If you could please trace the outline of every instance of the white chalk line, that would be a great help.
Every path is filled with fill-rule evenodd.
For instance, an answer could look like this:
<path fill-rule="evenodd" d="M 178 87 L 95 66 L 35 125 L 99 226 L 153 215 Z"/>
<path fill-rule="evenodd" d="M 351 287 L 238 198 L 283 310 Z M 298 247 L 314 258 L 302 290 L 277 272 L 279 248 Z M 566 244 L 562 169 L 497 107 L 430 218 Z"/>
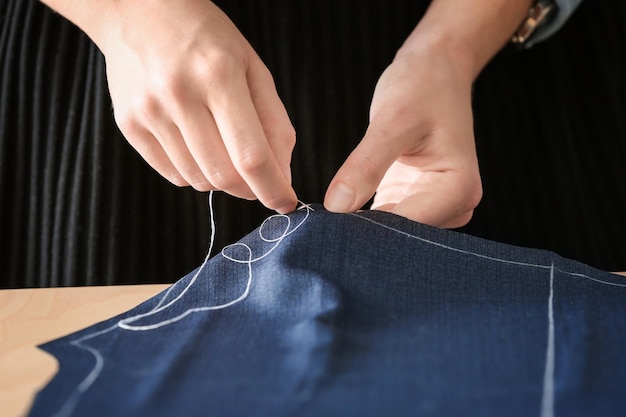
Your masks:
<path fill-rule="evenodd" d="M 252 264 L 266 257 L 271 253 L 279 246 L 283 239 L 295 232 L 307 219 L 312 208 L 304 204 L 300 207 L 306 209 L 306 215 L 297 225 L 291 228 L 291 218 L 286 215 L 278 214 L 268 217 L 261 225 L 258 230 L 259 236 L 262 241 L 269 243 L 275 243 L 271 248 L 261 255 L 252 259 L 252 249 L 247 245 L 239 242 L 227 246 L 222 249 L 221 254 L 223 257 L 233 262 L 248 265 L 248 279 L 244 292 L 237 298 L 229 302 L 220 305 L 199 307 L 186 310 L 186 311 L 178 316 L 154 324 L 141 326 L 134 326 L 129 324 L 141 319 L 155 314 L 168 308 L 180 300 L 198 278 L 207 264 L 210 256 L 210 253 L 183 291 L 169 303 L 153 309 L 151 311 L 120 320 L 118 326 L 124 329 L 134 331 L 141 331 L 152 330 L 177 321 L 194 312 L 210 311 L 223 309 L 231 306 L 243 300 L 248 296 L 252 281 Z M 268 238 L 264 236 L 264 229 L 269 222 L 277 218 L 284 218 L 287 222 L 285 229 L 282 234 L 274 238 Z M 227 254 L 226 251 L 236 247 L 241 247 L 246 249 L 248 255 L 247 259 L 237 259 Z"/>
<path fill-rule="evenodd" d="M 606 285 L 626 288 L 626 284 L 617 283 L 601 280 L 584 274 L 566 271 L 558 268 L 553 265 L 548 265 L 529 263 L 505 259 L 486 255 L 450 246 L 434 241 L 428 239 L 413 235 L 409 233 L 392 227 L 356 213 L 348 213 L 351 215 L 360 219 L 370 222 L 379 226 L 398 233 L 410 238 L 414 239 L 439 247 L 459 253 L 471 255 L 480 258 L 508 264 L 544 269 L 550 269 L 554 268 L 556 271 L 576 277 L 584 278 L 592 281 Z"/>
<path fill-rule="evenodd" d="M 554 384 L 555 362 L 555 337 L 553 299 L 554 301 L 554 275 L 555 271 L 575 277 L 587 279 L 600 284 L 624 288 L 626 284 L 615 283 L 595 278 L 584 274 L 566 271 L 555 267 L 554 262 L 550 265 L 546 265 L 522 262 L 489 256 L 453 247 L 408 233 L 379 222 L 356 213 L 349 213 L 354 216 L 405 236 L 414 239 L 439 247 L 456 252 L 466 254 L 493 261 L 516 265 L 550 270 L 550 285 L 548 301 L 548 337 L 546 351 L 546 359 L 544 371 L 542 399 L 541 406 L 541 417 L 554 417 Z"/>
<path fill-rule="evenodd" d="M 251 248 L 247 245 L 239 242 L 225 247 L 221 250 L 221 255 L 230 261 L 241 264 L 248 264 L 248 277 L 245 289 L 240 296 L 224 304 L 192 308 L 177 316 L 154 324 L 142 326 L 133 326 L 129 324 L 142 318 L 148 317 L 165 310 L 178 302 L 195 282 L 205 268 L 210 258 L 214 243 L 215 229 L 214 215 L 212 197 L 212 190 L 209 194 L 209 207 L 211 223 L 211 235 L 208 253 L 203 263 L 198 269 L 192 278 L 178 296 L 166 304 L 163 304 L 176 284 L 171 285 L 154 308 L 147 312 L 120 320 L 114 325 L 103 330 L 91 333 L 73 341 L 70 344 L 91 354 L 96 362 L 93 369 L 77 387 L 59 411 L 55 413 L 53 417 L 67 417 L 71 415 L 80 398 L 94 383 L 104 368 L 104 358 L 98 349 L 83 343 L 85 341 L 110 332 L 118 327 L 129 331 L 144 331 L 153 330 L 180 320 L 191 313 L 224 309 L 243 301 L 249 294 L 252 282 L 252 264 L 266 257 L 278 247 L 283 240 L 297 230 L 305 223 L 313 209 L 310 205 L 302 202 L 296 211 L 306 210 L 304 218 L 291 229 L 291 217 L 281 214 L 276 214 L 265 219 L 258 230 L 259 236 L 262 241 L 274 244 L 269 250 L 256 258 L 252 258 L 253 253 Z M 283 218 L 287 220 L 285 230 L 275 238 L 264 237 L 264 229 L 268 223 L 277 218 Z M 234 247 L 243 247 L 247 253 L 247 259 L 237 259 L 225 252 Z"/>
<path fill-rule="evenodd" d="M 542 399 L 541 408 L 541 417 L 554 417 L 554 383 L 555 361 L 555 340 L 554 317 L 553 301 L 554 295 L 554 264 L 551 265 L 550 272 L 550 288 L 548 300 L 548 339 L 546 349 L 546 358 L 544 374 Z"/>
<path fill-rule="evenodd" d="M 252 273 L 251 264 L 268 256 L 280 243 L 286 237 L 293 233 L 307 220 L 310 213 L 313 209 L 310 204 L 301 203 L 297 211 L 305 209 L 306 214 L 303 220 L 290 231 L 291 219 L 286 215 L 278 214 L 268 217 L 261 225 L 258 232 L 261 240 L 270 243 L 277 243 L 264 254 L 253 259 L 251 247 L 242 243 L 236 243 L 222 248 L 221 255 L 234 262 L 248 265 L 248 278 L 245 289 L 241 295 L 230 302 L 214 306 L 207 306 L 190 309 L 175 317 L 154 324 L 141 326 L 133 326 L 129 324 L 142 318 L 156 314 L 170 307 L 182 298 L 197 279 L 209 260 L 214 242 L 215 231 L 214 214 L 212 202 L 212 191 L 209 196 L 209 205 L 211 221 L 211 236 L 208 254 L 204 261 L 187 285 L 178 296 L 166 304 L 163 304 L 177 283 L 173 284 L 166 292 L 154 308 L 147 312 L 123 319 L 111 327 L 102 331 L 87 335 L 70 343 L 75 346 L 91 353 L 96 358 L 96 365 L 87 377 L 81 383 L 64 406 L 54 417 L 66 417 L 70 415 L 79 398 L 74 398 L 78 393 L 78 397 L 94 383 L 103 368 L 104 360 L 98 350 L 90 346 L 82 344 L 83 341 L 111 331 L 118 327 L 132 331 L 146 331 L 155 329 L 178 321 L 190 314 L 198 312 L 224 309 L 242 301 L 248 296 L 252 281 Z M 358 218 L 367 221 L 384 228 L 417 240 L 452 251 L 471 255 L 488 260 L 516 265 L 555 270 L 554 264 L 550 266 L 509 260 L 481 254 L 457 248 L 411 234 L 355 213 L 348 213 Z M 263 229 L 267 222 L 277 218 L 286 218 L 287 226 L 284 232 L 276 238 L 268 239 L 263 236 Z M 239 246 L 247 249 L 248 259 L 242 260 L 226 255 L 225 250 Z M 626 288 L 626 284 L 613 283 L 594 278 L 583 274 L 559 270 L 559 272 L 591 280 L 603 284 Z M 70 402 L 74 404 L 70 407 L 66 407 Z M 60 412 L 68 408 L 66 413 Z"/>

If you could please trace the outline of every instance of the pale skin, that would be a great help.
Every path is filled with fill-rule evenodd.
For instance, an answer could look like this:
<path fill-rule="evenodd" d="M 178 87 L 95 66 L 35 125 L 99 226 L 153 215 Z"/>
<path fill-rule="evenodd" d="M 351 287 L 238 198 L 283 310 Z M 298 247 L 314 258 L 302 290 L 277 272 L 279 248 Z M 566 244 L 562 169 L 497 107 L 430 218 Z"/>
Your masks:
<path fill-rule="evenodd" d="M 267 207 L 284 214 L 296 208 L 297 196 L 291 185 L 290 163 L 296 135 L 267 68 L 230 19 L 209 0 L 180 0 L 174 3 L 164 0 L 42 0 L 87 33 L 104 54 L 116 122 L 129 142 L 156 171 L 177 186 L 191 186 L 199 191 L 220 190 L 244 199 L 258 199 Z M 483 193 L 474 143 L 471 101 L 472 83 L 489 60 L 506 43 L 525 16 L 532 0 L 435 0 L 378 81 L 370 107 L 370 123 L 366 133 L 329 185 L 323 205 L 335 212 L 356 212 L 375 194 L 373 208 L 390 211 L 413 220 L 441 227 L 460 227 L 468 222 Z"/>

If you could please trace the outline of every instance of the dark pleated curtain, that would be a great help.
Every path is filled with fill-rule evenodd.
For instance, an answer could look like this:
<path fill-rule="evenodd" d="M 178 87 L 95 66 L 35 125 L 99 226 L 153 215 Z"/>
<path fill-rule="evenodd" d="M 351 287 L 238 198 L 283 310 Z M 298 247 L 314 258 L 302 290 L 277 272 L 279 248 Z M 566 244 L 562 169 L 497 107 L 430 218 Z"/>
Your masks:
<path fill-rule="evenodd" d="M 35 1 L 3 1 L 0 46 L 1 90 L 0 101 L 0 238 L 2 242 L 0 284 L 5 287 L 74 285 L 166 281 L 191 268 L 206 251 L 208 223 L 206 213 L 206 198 L 195 193 L 170 187 L 152 173 L 127 145 L 114 125 L 105 79 L 103 58 L 91 42 L 74 27 Z"/>
<path fill-rule="evenodd" d="M 0 0 L 0 287 L 58 286 L 156 282 L 171 282 L 198 265 L 206 254 L 210 234 L 206 195 L 170 185 L 151 170 L 129 146 L 114 125 L 101 53 L 79 30 L 34 0 Z M 605 269 L 626 269 L 626 177 L 625 74 L 623 49 L 625 8 L 624 4 L 586 1 L 566 27 L 551 40 L 525 52 L 499 55 L 482 74 L 475 86 L 476 137 L 486 194 L 466 232 L 510 243 L 547 248 Z M 225 1 L 217 2 L 243 31 L 275 76 L 277 86 L 299 135 L 293 158 L 294 187 L 302 200 L 320 202 L 333 174 L 366 130 L 369 101 L 377 78 L 424 11 L 427 2 L 347 1 Z M 218 248 L 250 231 L 269 213 L 257 203 L 243 202 L 218 193 L 215 203 Z"/>
<path fill-rule="evenodd" d="M 626 270 L 626 52 L 623 45 L 626 35 L 626 5 L 622 2 L 584 1 L 563 29 L 545 43 L 518 54 L 500 54 L 483 73 L 475 85 L 475 127 L 485 195 L 472 223 L 464 230 L 489 238 L 521 245 L 551 249 L 561 254 L 607 270 Z"/>

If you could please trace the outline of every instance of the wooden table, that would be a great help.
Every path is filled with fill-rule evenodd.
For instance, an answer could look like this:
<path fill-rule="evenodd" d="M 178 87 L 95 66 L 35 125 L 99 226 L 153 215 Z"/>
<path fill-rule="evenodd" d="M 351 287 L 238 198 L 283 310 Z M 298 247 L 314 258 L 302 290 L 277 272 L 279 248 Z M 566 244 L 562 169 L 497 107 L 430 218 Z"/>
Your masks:
<path fill-rule="evenodd" d="M 124 286 L 34 289 L 0 290 L 0 416 L 5 417 L 13 417 L 22 416 L 28 411 L 34 396 L 56 373 L 58 365 L 54 358 L 37 348 L 38 344 L 66 335 L 128 310 L 165 289 L 168 285 L 130 285 Z"/>
<path fill-rule="evenodd" d="M 128 310 L 166 288 L 168 285 L 129 285 L 123 286 L 32 289 L 0 290 L 0 416 L 5 417 L 25 416 L 36 393 L 54 376 L 58 368 L 57 360 L 35 347 L 39 344 L 66 335 Z"/>

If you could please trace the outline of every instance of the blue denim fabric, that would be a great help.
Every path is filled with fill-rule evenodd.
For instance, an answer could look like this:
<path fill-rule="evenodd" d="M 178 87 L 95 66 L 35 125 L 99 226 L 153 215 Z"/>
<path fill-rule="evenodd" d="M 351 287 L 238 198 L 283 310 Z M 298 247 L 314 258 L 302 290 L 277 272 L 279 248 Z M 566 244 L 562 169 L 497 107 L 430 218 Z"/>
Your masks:
<path fill-rule="evenodd" d="M 624 341 L 626 337 L 626 280 L 545 251 L 508 246 L 453 232 L 424 226 L 388 213 L 368 211 L 357 214 L 332 214 L 318 206 L 304 207 L 288 216 L 271 216 L 259 229 L 222 252 L 164 292 L 124 314 L 42 346 L 60 361 L 60 372 L 36 398 L 30 416 L 450 416 L 623 416 L 626 409 L 626 364 Z"/>

